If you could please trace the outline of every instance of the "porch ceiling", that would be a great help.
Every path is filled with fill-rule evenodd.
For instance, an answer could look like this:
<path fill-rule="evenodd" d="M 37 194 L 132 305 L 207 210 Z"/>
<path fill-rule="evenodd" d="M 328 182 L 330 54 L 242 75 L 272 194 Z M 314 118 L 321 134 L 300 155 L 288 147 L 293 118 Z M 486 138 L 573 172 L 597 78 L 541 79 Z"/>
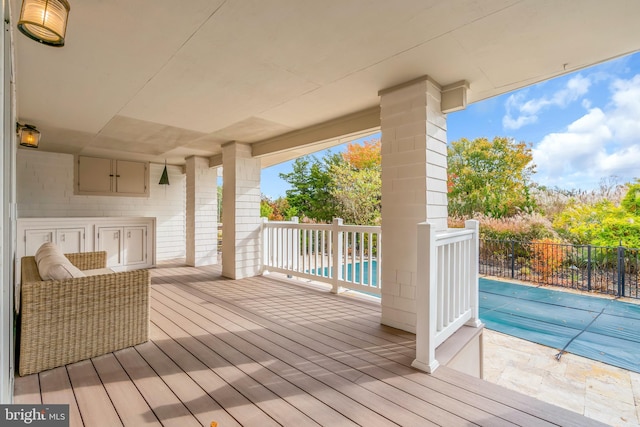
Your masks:
<path fill-rule="evenodd" d="M 640 46 L 640 2 L 633 0 L 551 0 L 395 0 L 326 0 L 192 0 L 178 3 L 167 0 L 106 1 L 92 0 L 72 1 L 66 45 L 61 49 L 42 46 L 17 33 L 16 24 L 22 0 L 11 0 L 16 62 L 17 120 L 36 125 L 43 133 L 40 150 L 121 157 L 182 164 L 188 155 L 215 157 L 221 153 L 221 145 L 232 140 L 255 144 L 254 153 L 263 155 L 263 167 L 341 142 L 339 136 L 365 133 L 379 126 L 378 91 L 426 74 L 444 86 L 464 79 L 470 83 L 469 102 L 474 102 L 638 50 Z"/>

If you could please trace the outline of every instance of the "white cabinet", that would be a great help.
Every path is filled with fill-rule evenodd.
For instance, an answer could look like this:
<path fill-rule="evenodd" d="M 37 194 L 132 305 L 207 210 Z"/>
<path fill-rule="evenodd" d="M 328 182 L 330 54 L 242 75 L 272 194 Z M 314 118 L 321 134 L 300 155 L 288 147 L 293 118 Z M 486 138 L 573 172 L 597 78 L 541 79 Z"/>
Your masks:
<path fill-rule="evenodd" d="M 135 226 L 124 226 L 120 227 L 108 226 L 100 226 L 96 227 L 96 234 L 97 250 L 107 252 L 107 263 L 109 267 L 120 267 L 124 266 L 131 267 L 146 264 L 148 255 L 147 248 L 147 242 L 148 228 L 145 224 Z"/>
<path fill-rule="evenodd" d="M 80 195 L 136 196 L 149 197 L 149 166 L 148 162 L 131 161 L 84 156 L 78 156 L 75 169 L 75 194 Z"/>
<path fill-rule="evenodd" d="M 155 265 L 155 218 L 149 217 L 95 217 L 91 218 L 26 218 L 17 220 L 17 230 L 18 242 L 16 256 L 16 280 L 20 281 L 20 259 L 24 256 L 33 256 L 37 250 L 43 243 L 52 242 L 61 248 L 64 253 L 73 253 L 106 250 L 108 259 L 107 266 L 117 271 L 121 271 L 151 267 Z"/>
<path fill-rule="evenodd" d="M 64 253 L 75 253 L 84 252 L 85 248 L 85 227 L 69 228 L 28 229 L 24 231 L 24 251 L 19 255 L 24 256 L 32 256 L 43 243 L 52 242 L 62 249 Z"/>

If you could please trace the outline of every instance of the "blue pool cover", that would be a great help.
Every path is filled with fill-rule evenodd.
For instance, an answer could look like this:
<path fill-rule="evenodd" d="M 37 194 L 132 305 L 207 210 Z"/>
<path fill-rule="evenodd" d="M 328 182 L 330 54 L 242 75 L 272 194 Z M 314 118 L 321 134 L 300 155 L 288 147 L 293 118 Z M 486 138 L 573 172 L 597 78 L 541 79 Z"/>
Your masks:
<path fill-rule="evenodd" d="M 640 373 L 640 305 L 622 302 L 618 300 L 551 290 L 544 288 L 521 285 L 481 278 L 479 283 L 480 291 L 480 318 L 489 329 L 537 343 L 557 349 L 558 353 L 567 352 Z"/>

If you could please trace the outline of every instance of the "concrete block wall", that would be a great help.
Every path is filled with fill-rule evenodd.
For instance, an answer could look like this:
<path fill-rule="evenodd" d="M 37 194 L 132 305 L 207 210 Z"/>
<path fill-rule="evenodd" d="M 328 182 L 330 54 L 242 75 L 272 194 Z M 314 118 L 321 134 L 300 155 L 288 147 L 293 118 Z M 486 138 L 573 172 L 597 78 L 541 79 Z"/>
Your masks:
<path fill-rule="evenodd" d="M 69 154 L 51 153 L 33 150 L 19 149 L 17 155 L 16 169 L 17 191 L 17 209 L 19 218 L 47 217 L 136 216 L 156 217 L 156 260 L 159 261 L 185 257 L 185 196 L 186 178 L 180 166 L 168 166 L 169 185 L 158 185 L 164 165 L 150 164 L 150 197 L 80 196 L 73 194 L 74 156 Z"/>
<path fill-rule="evenodd" d="M 427 220 L 435 224 L 437 229 L 446 229 L 447 223 L 446 115 L 440 111 L 440 87 L 426 78 L 397 88 L 381 91 L 382 209 L 382 231 L 384 235 L 382 253 L 382 323 L 415 333 L 416 317 L 416 285 L 417 263 L 417 224 Z"/>
<path fill-rule="evenodd" d="M 217 169 L 209 167 L 208 159 L 194 156 L 186 159 L 186 206 L 187 212 L 186 223 L 187 245 L 186 261 L 188 265 L 195 266 L 217 264 L 217 230 L 218 222 Z"/>
<path fill-rule="evenodd" d="M 223 145 L 223 198 L 224 202 L 223 217 L 223 244 L 222 274 L 226 277 L 236 279 L 255 276 L 260 273 L 261 261 L 260 231 L 261 227 L 260 212 L 260 176 L 261 168 L 260 159 L 252 158 L 250 145 L 236 142 Z"/>

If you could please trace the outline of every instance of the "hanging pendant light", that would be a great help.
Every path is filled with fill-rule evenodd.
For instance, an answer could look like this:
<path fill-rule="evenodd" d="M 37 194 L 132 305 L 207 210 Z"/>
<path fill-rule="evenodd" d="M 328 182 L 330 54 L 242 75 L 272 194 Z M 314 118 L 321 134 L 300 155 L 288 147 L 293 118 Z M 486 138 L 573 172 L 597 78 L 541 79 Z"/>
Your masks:
<path fill-rule="evenodd" d="M 165 164 L 164 169 L 161 176 L 159 183 L 159 185 L 170 185 L 168 177 L 168 173 L 167 168 L 166 161 L 165 159 Z"/>
<path fill-rule="evenodd" d="M 64 46 L 68 15 L 70 10 L 70 6 L 67 0 L 23 0 L 22 7 L 18 24 L 18 29 L 28 37 L 41 43 L 50 46 L 60 47 Z"/>

